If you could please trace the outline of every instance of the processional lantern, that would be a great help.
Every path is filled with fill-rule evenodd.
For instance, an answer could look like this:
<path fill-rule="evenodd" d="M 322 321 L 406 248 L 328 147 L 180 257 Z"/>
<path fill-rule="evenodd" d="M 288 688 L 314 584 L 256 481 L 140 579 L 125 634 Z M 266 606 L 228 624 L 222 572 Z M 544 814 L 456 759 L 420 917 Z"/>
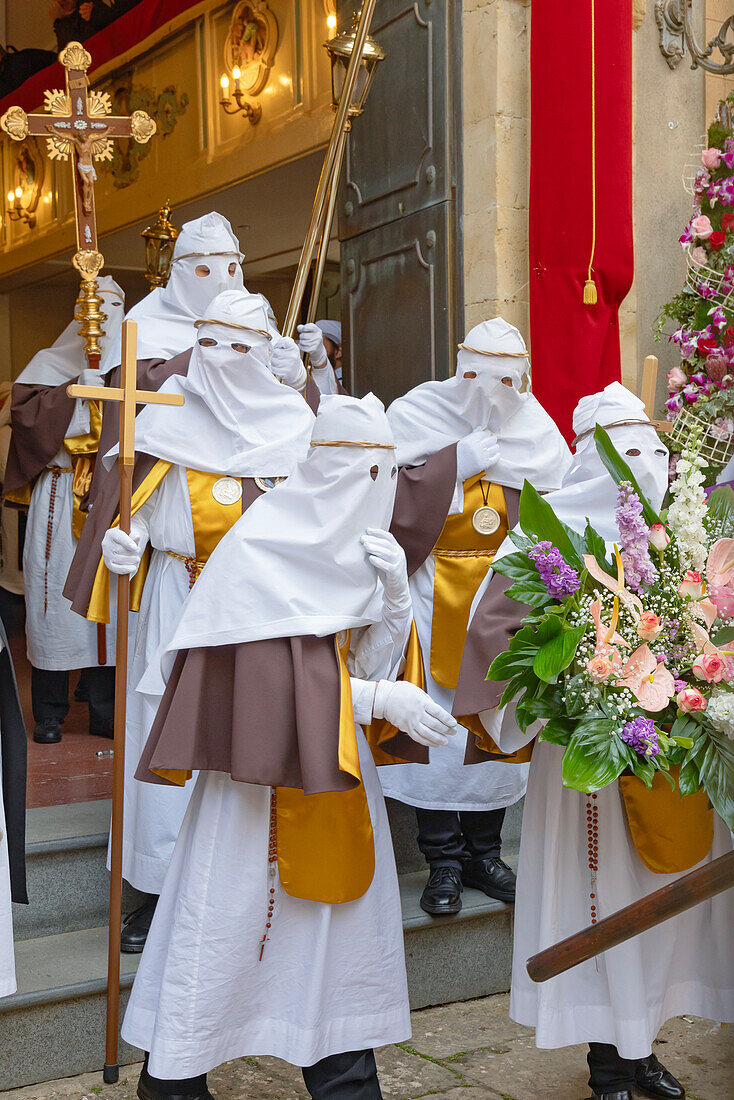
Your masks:
<path fill-rule="evenodd" d="M 141 232 L 145 245 L 146 279 L 152 288 L 163 287 L 168 283 L 175 242 L 180 230 L 174 226 L 170 220 L 171 208 L 169 199 L 158 211 L 157 220 Z"/>
<path fill-rule="evenodd" d="M 332 108 L 336 111 L 340 101 L 350 60 L 354 51 L 360 12 L 353 14 L 352 27 L 347 31 L 339 32 L 323 46 L 329 54 L 331 64 Z M 349 116 L 354 117 L 362 114 L 378 64 L 385 58 L 385 53 L 372 36 L 368 34 L 364 44 L 349 108 Z"/>

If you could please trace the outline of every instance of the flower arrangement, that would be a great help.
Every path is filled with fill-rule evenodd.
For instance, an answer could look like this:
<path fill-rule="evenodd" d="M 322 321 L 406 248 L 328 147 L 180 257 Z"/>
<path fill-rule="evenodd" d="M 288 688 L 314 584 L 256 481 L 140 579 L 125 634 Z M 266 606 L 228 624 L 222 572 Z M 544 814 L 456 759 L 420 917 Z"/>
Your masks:
<path fill-rule="evenodd" d="M 517 549 L 494 563 L 493 569 L 513 581 L 507 593 L 530 609 L 506 651 L 495 659 L 486 678 L 507 683 L 500 705 L 516 699 L 516 720 L 523 730 L 538 719 L 545 722 L 540 738 L 564 746 L 562 773 L 565 786 L 587 793 L 602 789 L 628 770 L 650 787 L 657 771 L 674 784 L 671 767 L 678 765 L 678 785 L 683 796 L 705 788 L 713 805 L 731 829 L 734 825 L 734 509 L 734 491 L 720 486 L 706 500 L 702 472 L 705 461 L 692 449 L 681 457 L 667 515 L 657 515 L 602 427 L 596 428 L 595 439 L 600 456 L 619 486 L 616 516 L 620 539 L 609 555 L 606 543 L 588 523 L 582 536 L 562 523 L 544 499 L 526 482 L 520 499 L 520 533 L 510 535 Z"/>
<path fill-rule="evenodd" d="M 693 203 L 692 215 L 679 240 L 686 253 L 688 271 L 685 289 L 665 306 L 658 321 L 658 340 L 662 337 L 669 321 L 676 327 L 667 337 L 677 345 L 681 355 L 680 364 L 668 371 L 668 417 L 674 421 L 673 442 L 679 452 L 684 448 L 690 430 L 696 428 L 707 436 L 702 452 L 708 460 L 705 471 L 706 484 L 712 485 L 734 451 L 734 132 L 731 121 L 734 104 L 734 92 L 720 104 L 716 122 L 710 127 L 692 183 Z"/>

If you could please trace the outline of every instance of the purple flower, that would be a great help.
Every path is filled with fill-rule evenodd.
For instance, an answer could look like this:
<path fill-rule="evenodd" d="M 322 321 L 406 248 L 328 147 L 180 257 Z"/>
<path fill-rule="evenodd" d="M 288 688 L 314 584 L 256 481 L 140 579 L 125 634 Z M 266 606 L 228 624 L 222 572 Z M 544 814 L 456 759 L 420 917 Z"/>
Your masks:
<path fill-rule="evenodd" d="M 690 225 L 687 225 L 679 239 L 679 244 L 684 245 L 694 239 L 690 227 Z"/>
<path fill-rule="evenodd" d="M 645 586 L 653 584 L 657 575 L 649 554 L 649 530 L 643 518 L 643 505 L 629 483 L 621 483 L 617 499 L 616 520 L 620 535 L 622 561 L 624 568 L 627 587 L 638 593 Z"/>
<path fill-rule="evenodd" d="M 621 738 L 626 743 L 639 755 L 647 757 L 653 757 L 658 755 L 660 751 L 658 737 L 654 721 L 640 716 L 631 721 L 626 723 L 621 732 Z"/>
<path fill-rule="evenodd" d="M 726 315 L 721 307 L 717 305 L 710 313 L 711 319 L 711 324 L 719 330 L 726 327 L 728 322 Z"/>
<path fill-rule="evenodd" d="M 702 298 L 706 299 L 715 298 L 718 296 L 715 288 L 705 281 L 700 283 L 699 288 L 699 293 Z"/>
<path fill-rule="evenodd" d="M 676 694 L 683 690 L 688 686 L 687 682 L 684 680 L 676 678 L 674 683 Z"/>
<path fill-rule="evenodd" d="M 682 389 L 682 393 L 687 403 L 692 404 L 696 403 L 698 399 L 699 393 L 698 388 L 694 385 L 690 384 Z"/>
<path fill-rule="evenodd" d="M 580 584 L 577 572 L 565 562 L 559 550 L 548 541 L 539 541 L 535 547 L 528 552 L 528 556 L 535 566 L 550 596 L 557 600 L 562 600 L 579 590 Z"/>

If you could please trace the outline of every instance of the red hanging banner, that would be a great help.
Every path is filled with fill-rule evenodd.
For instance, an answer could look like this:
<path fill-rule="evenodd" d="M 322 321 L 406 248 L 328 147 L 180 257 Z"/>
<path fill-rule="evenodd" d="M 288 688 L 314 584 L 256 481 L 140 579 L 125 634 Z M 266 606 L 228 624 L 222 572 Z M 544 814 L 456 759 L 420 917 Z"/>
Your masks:
<path fill-rule="evenodd" d="M 632 221 L 632 0 L 534 0 L 531 17 L 531 162 L 529 231 L 530 313 L 533 390 L 570 442 L 572 411 L 581 396 L 597 391 L 621 376 L 618 310 L 631 285 L 634 267 Z"/>

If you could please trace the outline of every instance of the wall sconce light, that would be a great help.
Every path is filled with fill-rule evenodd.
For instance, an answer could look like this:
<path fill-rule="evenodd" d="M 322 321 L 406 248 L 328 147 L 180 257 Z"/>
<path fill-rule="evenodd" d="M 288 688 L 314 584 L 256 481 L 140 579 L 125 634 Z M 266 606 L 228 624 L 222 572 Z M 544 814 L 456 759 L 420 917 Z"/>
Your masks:
<path fill-rule="evenodd" d="M 159 210 L 157 220 L 140 233 L 145 242 L 146 278 L 151 288 L 164 287 L 168 281 L 173 255 L 175 241 L 179 234 L 179 229 L 174 226 L 170 220 L 171 209 L 170 202 L 166 202 Z"/>
<path fill-rule="evenodd" d="M 36 224 L 36 217 L 35 213 L 23 207 L 22 202 L 24 192 L 22 187 L 18 186 L 14 190 L 10 190 L 7 195 L 8 204 L 7 211 L 8 217 L 13 221 L 21 221 L 28 225 L 29 228 L 34 228 Z"/>
<path fill-rule="evenodd" d="M 655 0 L 655 17 L 659 32 L 659 47 L 669 67 L 674 70 L 684 57 L 687 48 L 690 54 L 692 70 L 700 67 L 709 73 L 727 75 L 734 73 L 734 41 L 727 40 L 730 31 L 734 39 L 734 15 L 729 16 L 721 26 L 717 35 L 704 47 L 699 43 L 694 26 L 693 0 Z M 725 60 L 721 62 L 711 60 L 714 50 L 718 50 Z"/>
<path fill-rule="evenodd" d="M 241 113 L 249 120 L 252 125 L 256 125 L 262 117 L 262 106 L 258 103 L 252 104 L 246 99 L 242 86 L 242 80 L 241 71 L 238 67 L 234 67 L 232 74 L 234 81 L 233 95 L 234 99 L 234 105 L 230 91 L 230 80 L 227 74 L 223 74 L 220 81 L 222 92 L 220 100 L 220 104 L 226 114 L 234 114 Z"/>

